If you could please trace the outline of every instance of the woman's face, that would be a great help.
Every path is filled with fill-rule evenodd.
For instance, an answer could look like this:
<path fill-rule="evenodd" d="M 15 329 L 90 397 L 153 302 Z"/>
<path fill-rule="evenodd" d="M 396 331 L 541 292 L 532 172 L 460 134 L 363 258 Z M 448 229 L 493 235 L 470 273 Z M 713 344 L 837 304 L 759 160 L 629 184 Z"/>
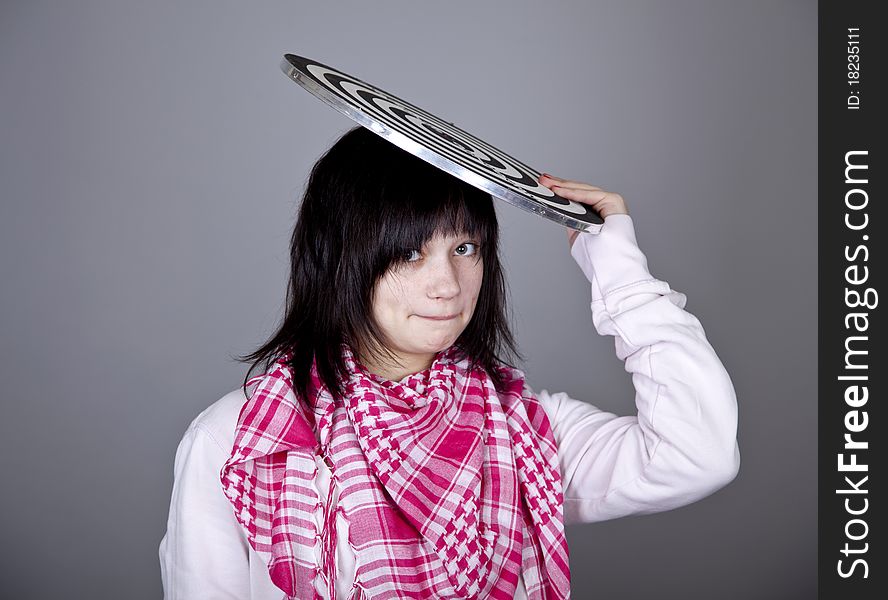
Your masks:
<path fill-rule="evenodd" d="M 428 368 L 435 354 L 450 347 L 464 330 L 473 315 L 483 278 L 483 264 L 479 240 L 471 236 L 463 235 L 435 235 L 422 249 L 411 251 L 407 262 L 393 266 L 378 282 L 373 292 L 372 303 L 373 316 L 382 331 L 387 348 L 398 358 L 402 365 L 371 365 L 364 361 L 370 370 L 391 380 L 400 380 L 406 375 Z"/>

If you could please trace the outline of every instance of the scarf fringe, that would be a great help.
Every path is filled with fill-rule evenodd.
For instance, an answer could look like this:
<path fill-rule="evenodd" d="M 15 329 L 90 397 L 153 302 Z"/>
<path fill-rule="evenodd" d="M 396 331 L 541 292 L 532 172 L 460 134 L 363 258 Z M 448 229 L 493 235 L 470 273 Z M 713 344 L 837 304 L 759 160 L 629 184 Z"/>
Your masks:
<path fill-rule="evenodd" d="M 336 565 L 337 531 L 337 514 L 341 511 L 334 499 L 337 489 L 336 481 L 332 471 L 332 466 L 329 457 L 324 458 L 331 470 L 327 495 L 323 513 L 323 527 L 322 531 L 323 541 L 323 574 L 327 582 L 328 600 L 335 600 L 335 586 L 337 578 Z"/>

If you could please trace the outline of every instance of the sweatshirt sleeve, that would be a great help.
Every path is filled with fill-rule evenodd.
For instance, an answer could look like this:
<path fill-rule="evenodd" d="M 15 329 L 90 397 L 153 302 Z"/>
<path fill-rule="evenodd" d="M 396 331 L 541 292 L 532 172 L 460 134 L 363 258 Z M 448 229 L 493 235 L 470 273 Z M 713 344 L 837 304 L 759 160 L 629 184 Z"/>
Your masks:
<path fill-rule="evenodd" d="M 653 513 L 683 506 L 709 495 L 732 480 L 739 469 L 739 452 L 736 440 L 737 406 L 732 381 L 706 338 L 700 322 L 684 309 L 686 297 L 650 275 L 645 257 L 637 245 L 630 215 L 609 215 L 598 235 L 580 233 L 570 252 L 592 285 L 592 319 L 598 334 L 615 336 L 616 353 L 633 379 L 637 415 L 619 417 L 562 393 L 550 394 L 544 389 L 538 396 L 553 425 L 562 471 L 566 522 L 595 522 L 633 514 Z"/>
<path fill-rule="evenodd" d="M 190 600 L 205 598 L 237 600 L 251 597 L 250 580 L 249 546 L 236 521 L 230 505 L 222 490 L 219 480 L 219 472 L 228 455 L 209 429 L 196 422 L 189 427 L 177 449 L 175 460 L 175 475 L 166 534 L 161 542 L 159 551 L 165 600 Z"/>

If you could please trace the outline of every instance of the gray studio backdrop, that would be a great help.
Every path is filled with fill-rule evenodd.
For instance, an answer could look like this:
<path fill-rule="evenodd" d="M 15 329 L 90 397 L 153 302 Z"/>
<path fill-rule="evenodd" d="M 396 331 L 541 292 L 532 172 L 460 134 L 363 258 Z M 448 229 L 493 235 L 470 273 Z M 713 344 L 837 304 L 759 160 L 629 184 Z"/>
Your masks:
<path fill-rule="evenodd" d="M 352 73 L 442 116 L 541 170 L 597 184 L 624 194 L 653 274 L 682 292 L 732 376 L 740 403 L 741 472 L 731 485 L 699 503 L 671 512 L 569 529 L 576 598 L 811 599 L 816 583 L 816 3 L 812 1 L 712 1 L 438 2 L 24 1 L 0 4 L 0 286 L 2 397 L 0 456 L 2 462 L 0 594 L 3 598 L 158 598 L 161 594 L 157 548 L 165 529 L 175 448 L 191 418 L 241 382 L 245 367 L 230 357 L 253 349 L 274 328 L 284 303 L 288 234 L 310 165 L 351 123 L 287 79 L 277 68 L 284 52 L 300 53 Z M 633 412 L 633 390 L 608 338 L 598 338 L 590 319 L 588 285 L 570 257 L 562 228 L 502 203 L 498 204 L 516 328 L 531 385 L 580 397 L 614 412 Z"/>

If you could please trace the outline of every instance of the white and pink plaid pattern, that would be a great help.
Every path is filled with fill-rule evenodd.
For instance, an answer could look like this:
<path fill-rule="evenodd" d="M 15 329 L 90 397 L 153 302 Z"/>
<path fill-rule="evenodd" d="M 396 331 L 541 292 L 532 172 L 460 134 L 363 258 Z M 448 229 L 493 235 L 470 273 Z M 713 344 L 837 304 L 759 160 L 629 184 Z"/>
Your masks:
<path fill-rule="evenodd" d="M 333 480 L 339 491 L 338 507 L 349 524 L 348 541 L 356 556 L 354 597 L 380 599 L 425 598 L 513 598 L 520 573 L 530 599 L 568 598 L 570 594 L 568 552 L 563 526 L 561 483 L 554 440 L 548 419 L 518 370 L 502 368 L 507 388 L 498 394 L 483 369 L 468 370 L 468 360 L 455 347 L 439 355 L 430 368 L 395 383 L 369 374 L 344 346 L 343 351 L 350 374 L 343 403 L 335 403 L 312 369 L 311 403 L 297 401 L 285 355 L 263 375 L 250 381 L 259 383 L 241 412 L 232 454 L 221 472 L 223 486 L 254 549 L 267 561 L 272 581 L 294 599 L 332 598 L 335 545 L 335 515 L 320 503 L 313 484 L 318 453 L 332 465 Z"/>

